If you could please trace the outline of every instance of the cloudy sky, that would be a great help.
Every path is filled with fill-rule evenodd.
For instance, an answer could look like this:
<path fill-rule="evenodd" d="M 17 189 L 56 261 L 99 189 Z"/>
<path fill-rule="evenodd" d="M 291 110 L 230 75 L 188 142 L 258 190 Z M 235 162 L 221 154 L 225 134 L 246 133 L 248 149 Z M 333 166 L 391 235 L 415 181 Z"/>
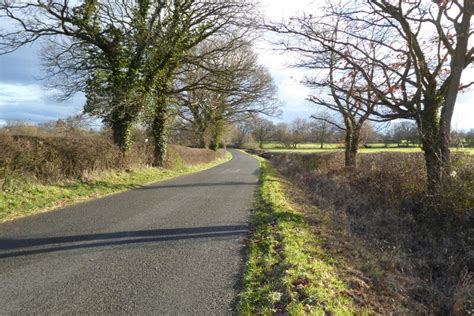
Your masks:
<path fill-rule="evenodd" d="M 10 121 L 21 121 L 33 123 L 38 123 L 65 117 L 81 112 L 84 101 L 83 95 L 78 95 L 66 102 L 59 102 L 55 99 L 58 92 L 44 88 L 41 80 L 42 74 L 38 55 L 40 49 L 38 45 L 31 45 L 8 55 L 0 56 L 0 124 Z M 260 62 L 269 69 L 279 89 L 279 97 L 283 104 L 283 115 L 275 120 L 282 121 L 290 121 L 298 117 L 308 118 L 315 110 L 305 99 L 310 91 L 299 83 L 302 74 L 288 67 L 290 62 L 286 56 L 273 51 L 265 43 L 261 42 L 256 45 L 256 49 L 260 57 Z M 324 0 L 292 0 L 290 6 L 287 0 L 262 0 L 262 6 L 268 18 L 278 20 L 298 13 L 322 2 Z M 474 106 L 471 106 L 471 101 L 474 97 L 474 90 L 459 95 L 453 120 L 453 129 L 467 129 L 474 128 Z"/>
<path fill-rule="evenodd" d="M 38 56 L 40 48 L 39 45 L 30 45 L 10 54 L 0 56 L 0 124 L 10 121 L 19 121 L 33 123 L 39 123 L 66 117 L 80 112 L 84 103 L 84 99 L 82 95 L 77 95 L 73 99 L 66 102 L 57 102 L 58 92 L 44 87 L 41 79 L 43 75 L 41 71 L 40 61 Z"/>

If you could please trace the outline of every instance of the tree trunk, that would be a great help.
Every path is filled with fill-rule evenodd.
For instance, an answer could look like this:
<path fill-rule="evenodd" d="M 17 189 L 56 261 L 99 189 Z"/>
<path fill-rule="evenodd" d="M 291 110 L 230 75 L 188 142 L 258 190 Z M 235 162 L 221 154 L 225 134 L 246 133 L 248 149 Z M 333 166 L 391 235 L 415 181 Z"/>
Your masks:
<path fill-rule="evenodd" d="M 209 146 L 206 140 L 206 136 L 205 138 L 204 134 L 201 134 L 199 137 L 199 148 L 209 149 L 208 148 Z"/>
<path fill-rule="evenodd" d="M 443 179 L 444 173 L 444 167 L 440 158 L 440 151 L 432 145 L 432 140 L 423 140 L 423 148 L 426 166 L 427 170 L 428 184 L 428 192 L 433 195 L 436 195 L 439 191 Z"/>
<path fill-rule="evenodd" d="M 208 139 L 207 128 L 205 127 L 199 127 L 196 131 L 198 135 L 196 135 L 198 139 L 198 144 L 199 148 L 203 148 L 208 149 L 209 147 L 209 143 Z"/>
<path fill-rule="evenodd" d="M 360 133 L 360 129 L 347 128 L 346 130 L 345 143 L 345 167 L 348 168 L 355 168 L 357 165 L 356 156 L 357 156 L 359 141 Z"/>
<path fill-rule="evenodd" d="M 155 111 L 153 120 L 152 125 L 152 132 L 154 139 L 154 165 L 160 167 L 164 165 L 166 157 L 168 140 L 168 128 L 167 124 L 168 112 L 165 104 L 161 105 L 158 105 Z"/>
<path fill-rule="evenodd" d="M 456 35 L 457 44 L 454 52 L 451 56 L 449 85 L 447 90 L 442 97 L 436 96 L 425 105 L 426 110 L 420 113 L 420 117 L 417 118 L 417 123 L 422 139 L 422 148 L 425 154 L 428 180 L 428 192 L 432 195 L 436 195 L 442 187 L 444 179 L 449 175 L 450 161 L 450 142 L 451 122 L 461 82 L 462 73 L 466 67 L 466 54 L 469 44 L 469 36 L 471 21 L 471 13 L 465 12 L 462 16 L 460 23 L 456 25 L 457 30 Z"/>
<path fill-rule="evenodd" d="M 133 118 L 129 115 L 123 115 L 122 117 L 118 111 L 113 113 L 110 119 L 110 124 L 112 129 L 113 135 L 113 141 L 121 150 L 124 153 L 130 150 L 132 143 L 132 137 Z"/>
<path fill-rule="evenodd" d="M 417 124 L 420 132 L 422 147 L 424 154 L 427 172 L 428 184 L 428 192 L 433 195 L 438 194 L 443 182 L 443 180 L 449 172 L 450 151 L 449 144 L 449 135 L 444 135 L 440 122 L 438 111 L 438 107 L 430 107 L 431 111 L 423 112 L 417 120 Z"/>
<path fill-rule="evenodd" d="M 208 127 L 201 118 L 197 115 L 196 115 L 194 124 L 193 129 L 195 131 L 196 135 L 196 139 L 198 140 L 198 144 L 197 144 L 199 148 L 203 148 L 207 149 L 209 147 L 208 136 Z"/>
<path fill-rule="evenodd" d="M 224 131 L 224 120 L 222 119 L 218 119 L 215 124 L 212 134 L 212 140 L 210 145 L 210 149 L 214 150 L 212 151 L 217 151 L 221 142 L 222 142 L 222 138 Z"/>

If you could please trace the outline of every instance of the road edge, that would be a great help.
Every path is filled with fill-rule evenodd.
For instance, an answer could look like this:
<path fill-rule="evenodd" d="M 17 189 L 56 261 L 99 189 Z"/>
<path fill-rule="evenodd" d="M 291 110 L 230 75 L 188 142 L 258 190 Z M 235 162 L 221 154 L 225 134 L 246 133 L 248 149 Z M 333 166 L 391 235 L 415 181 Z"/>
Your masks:
<path fill-rule="evenodd" d="M 12 214 L 8 214 L 4 218 L 0 218 L 0 224 L 15 221 L 24 218 L 60 210 L 64 208 L 73 206 L 107 197 L 150 185 L 176 179 L 185 176 L 208 170 L 228 162 L 233 159 L 232 153 L 227 149 L 224 158 L 217 159 L 209 163 L 200 164 L 189 166 L 179 170 L 158 169 L 158 170 L 163 172 L 157 176 L 159 177 L 152 180 L 143 182 L 130 183 L 127 188 L 123 188 L 111 191 L 91 191 L 90 193 L 71 198 L 60 198 L 53 202 L 51 206 L 34 208 L 24 211 L 17 211 Z M 136 171 L 139 172 L 147 169 L 141 169 Z M 130 178 L 134 175 L 130 174 Z M 100 178 L 97 182 L 101 182 Z"/>

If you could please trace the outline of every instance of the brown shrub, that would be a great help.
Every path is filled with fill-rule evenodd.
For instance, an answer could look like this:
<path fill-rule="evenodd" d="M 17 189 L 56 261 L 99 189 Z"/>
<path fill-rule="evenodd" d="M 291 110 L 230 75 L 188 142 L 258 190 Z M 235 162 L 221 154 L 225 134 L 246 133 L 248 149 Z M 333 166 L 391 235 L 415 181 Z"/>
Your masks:
<path fill-rule="evenodd" d="M 220 158 L 223 158 L 225 154 L 225 150 L 221 150 L 215 151 L 208 149 L 196 148 L 192 148 L 183 146 L 175 145 L 171 145 L 170 150 L 169 157 L 173 155 L 173 152 L 181 158 L 184 165 L 193 165 L 212 162 L 213 161 Z"/>
<path fill-rule="evenodd" d="M 109 137 L 95 134 L 71 134 L 66 137 L 13 136 L 7 133 L 0 133 L 0 190 L 14 190 L 31 181 L 43 183 L 48 183 L 67 180 L 86 180 L 88 175 L 110 170 L 119 171 L 143 167 L 153 164 L 153 146 L 145 143 L 135 143 L 130 151 L 125 156 L 112 142 Z M 170 145 L 167 167 L 172 168 L 177 168 L 181 166 L 209 162 L 223 155 L 222 150 L 217 153 L 210 150 L 196 149 Z"/>
<path fill-rule="evenodd" d="M 16 177 L 27 178 L 41 182 L 51 182 L 69 179 L 83 179 L 86 174 L 108 170 L 121 170 L 146 163 L 148 159 L 145 148 L 135 147 L 130 155 L 124 156 L 116 146 L 105 137 L 97 135 L 77 135 L 66 137 L 53 137 L 43 138 L 27 136 L 12 136 L 8 134 L 0 134 L 0 145 L 3 149 L 0 153 L 0 168 L 3 172 L 0 177 L 4 179 L 3 187 L 7 186 L 11 179 Z"/>
<path fill-rule="evenodd" d="M 390 268 L 415 280 L 404 289 L 409 295 L 435 313 L 447 313 L 464 305 L 464 310 L 469 309 L 468 296 L 474 292 L 472 277 L 474 264 L 474 157 L 465 155 L 454 155 L 452 163 L 452 176 L 447 180 L 442 194 L 434 197 L 425 194 L 426 179 L 424 162 L 422 154 L 386 153 L 360 155 L 357 170 L 344 170 L 343 165 L 343 153 L 328 153 L 309 155 L 285 154 L 275 156 L 272 161 L 280 171 L 305 191 L 315 204 L 325 210 L 331 210 L 334 216 L 350 234 L 365 241 L 368 248 L 378 253 L 380 258 L 390 258 Z"/>

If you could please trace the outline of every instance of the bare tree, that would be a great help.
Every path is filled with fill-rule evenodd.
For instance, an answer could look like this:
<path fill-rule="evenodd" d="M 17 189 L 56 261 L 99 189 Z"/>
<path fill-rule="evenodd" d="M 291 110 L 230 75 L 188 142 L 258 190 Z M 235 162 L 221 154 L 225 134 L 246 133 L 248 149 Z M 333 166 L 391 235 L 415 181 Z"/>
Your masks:
<path fill-rule="evenodd" d="M 300 118 L 296 118 L 290 123 L 289 128 L 289 139 L 292 148 L 296 149 L 298 145 L 307 141 L 308 135 L 309 130 L 310 130 L 308 121 L 306 119 Z"/>
<path fill-rule="evenodd" d="M 288 124 L 284 122 L 283 122 L 276 124 L 275 128 L 274 139 L 279 142 L 286 148 L 291 148 L 292 143 L 291 140 L 291 134 L 290 129 Z"/>
<path fill-rule="evenodd" d="M 391 133 L 393 133 L 391 139 L 398 143 L 398 146 L 404 146 L 409 147 L 411 142 L 411 144 L 416 144 L 418 136 L 418 131 L 415 123 L 411 121 L 402 121 L 404 122 L 399 122 L 393 125 Z"/>
<path fill-rule="evenodd" d="M 311 124 L 312 133 L 314 134 L 315 138 L 314 140 L 320 144 L 320 149 L 324 149 L 324 144 L 329 142 L 331 135 L 335 133 L 333 132 L 334 128 L 333 124 L 327 123 L 331 121 L 335 121 L 331 115 L 326 111 L 321 111 L 321 110 L 311 116 L 320 118 L 316 120 Z"/>
<path fill-rule="evenodd" d="M 303 80 L 303 84 L 316 91 L 309 96 L 308 100 L 319 107 L 334 112 L 335 116 L 319 115 L 313 115 L 312 118 L 331 125 L 345 133 L 345 166 L 351 168 L 356 167 L 356 160 L 360 139 L 360 132 L 365 122 L 369 119 L 378 104 L 378 97 L 366 80 L 376 77 L 374 65 L 364 60 L 365 55 L 375 56 L 381 54 L 377 52 L 381 45 L 374 43 L 365 46 L 362 50 L 364 55 L 360 52 L 357 67 L 348 63 L 344 56 L 349 54 L 350 47 L 343 44 L 350 40 L 344 32 L 348 25 L 343 24 L 340 16 L 331 17 L 330 21 L 326 21 L 322 18 L 316 18 L 311 15 L 304 15 L 300 17 L 293 17 L 289 23 L 264 24 L 265 28 L 281 35 L 281 41 L 277 42 L 278 47 L 290 53 L 296 54 L 298 58 L 292 66 L 313 72 Z"/>
<path fill-rule="evenodd" d="M 464 70 L 473 63 L 473 49 L 469 47 L 469 41 L 473 33 L 471 19 L 474 12 L 474 4 L 471 0 L 457 1 L 425 1 L 366 0 L 362 1 L 347 1 L 345 5 L 328 7 L 323 13 L 293 18 L 289 24 L 267 24 L 267 28 L 279 33 L 299 37 L 311 45 L 301 52 L 312 55 L 332 53 L 340 58 L 350 67 L 357 71 L 368 87 L 376 97 L 375 100 L 380 107 L 374 111 L 381 121 L 403 118 L 415 120 L 419 130 L 426 161 L 428 180 L 428 188 L 431 193 L 436 193 L 449 169 L 451 120 L 459 89 L 467 89 L 472 83 L 461 83 L 461 76 Z M 335 23 L 341 23 L 338 27 L 341 37 L 327 36 L 325 30 L 334 28 Z M 366 49 L 375 45 L 380 47 L 374 54 Z"/>
<path fill-rule="evenodd" d="M 465 136 L 467 145 L 467 146 L 472 147 L 474 147 L 474 129 L 471 128 L 468 132 L 467 131 Z"/>
<path fill-rule="evenodd" d="M 378 133 L 378 129 L 376 128 L 374 124 L 369 121 L 363 125 L 363 126 L 360 133 L 360 143 L 365 145 L 364 146 L 364 147 L 369 148 L 371 147 L 370 143 L 377 143 L 380 138 L 380 134 Z"/>
<path fill-rule="evenodd" d="M 251 120 L 246 120 L 238 122 L 234 125 L 234 137 L 233 144 L 241 149 L 247 141 L 248 142 L 251 137 L 252 127 Z"/>
<path fill-rule="evenodd" d="M 255 139 L 259 144 L 259 149 L 263 149 L 264 142 L 268 140 L 272 135 L 274 132 L 274 127 L 275 127 L 273 122 L 267 119 L 257 116 L 252 119 L 253 127 L 253 134 L 255 138 Z"/>
<path fill-rule="evenodd" d="M 252 50 L 249 42 L 235 42 L 236 48 L 230 51 L 226 51 L 222 54 L 211 55 L 195 64 L 189 64 L 181 80 L 179 91 L 180 92 L 179 115 L 193 125 L 199 138 L 201 146 L 216 149 L 226 124 L 241 121 L 260 113 L 268 115 L 277 114 L 279 105 L 275 96 L 276 90 L 269 72 L 257 62 L 257 56 Z M 205 45 L 202 50 L 214 51 L 217 47 L 212 42 Z"/>
<path fill-rule="evenodd" d="M 371 89 L 365 84 L 363 79 L 358 71 L 352 67 L 348 67 L 340 57 L 332 52 L 328 53 L 327 58 L 317 58 L 319 68 L 327 70 L 328 74 L 327 77 L 306 80 L 305 84 L 313 88 L 327 90 L 329 90 L 328 96 L 317 94 L 312 95 L 308 98 L 310 102 L 334 112 L 337 115 L 330 117 L 324 116 L 312 115 L 312 118 L 329 124 L 339 129 L 345 133 L 345 166 L 351 168 L 356 167 L 357 162 L 356 157 L 359 147 L 362 128 L 376 108 L 377 103 Z M 332 38 L 335 39 L 339 30 L 336 24 L 333 30 L 334 34 Z M 374 54 L 375 52 L 375 47 L 371 47 Z M 370 76 L 374 75 L 373 70 Z M 369 64 L 365 67 L 371 67 Z"/>
<path fill-rule="evenodd" d="M 380 30 L 388 29 L 390 34 L 396 38 L 387 49 L 391 52 L 392 58 L 383 60 L 376 58 L 370 60 L 377 65 L 381 75 L 379 79 L 385 82 L 384 90 L 392 93 L 382 95 L 380 87 L 374 87 L 386 111 L 378 113 L 381 118 L 408 117 L 416 121 L 422 142 L 428 174 L 428 188 L 431 193 L 436 193 L 442 185 L 443 179 L 449 171 L 450 159 L 450 140 L 451 122 L 458 91 L 469 87 L 472 83 L 461 84 L 461 77 L 464 70 L 472 64 L 474 49 L 468 47 L 473 30 L 471 19 L 474 12 L 474 4 L 471 0 L 459 1 L 435 1 L 431 3 L 416 1 L 409 5 L 400 2 L 372 0 L 363 9 L 364 15 L 371 14 L 375 17 L 364 22 L 360 18 L 360 13 L 350 12 L 343 15 L 346 19 L 357 22 L 362 27 L 374 27 Z M 374 40 L 363 36 L 362 40 L 366 42 Z M 351 58 L 347 58 L 348 62 L 355 63 Z"/>

